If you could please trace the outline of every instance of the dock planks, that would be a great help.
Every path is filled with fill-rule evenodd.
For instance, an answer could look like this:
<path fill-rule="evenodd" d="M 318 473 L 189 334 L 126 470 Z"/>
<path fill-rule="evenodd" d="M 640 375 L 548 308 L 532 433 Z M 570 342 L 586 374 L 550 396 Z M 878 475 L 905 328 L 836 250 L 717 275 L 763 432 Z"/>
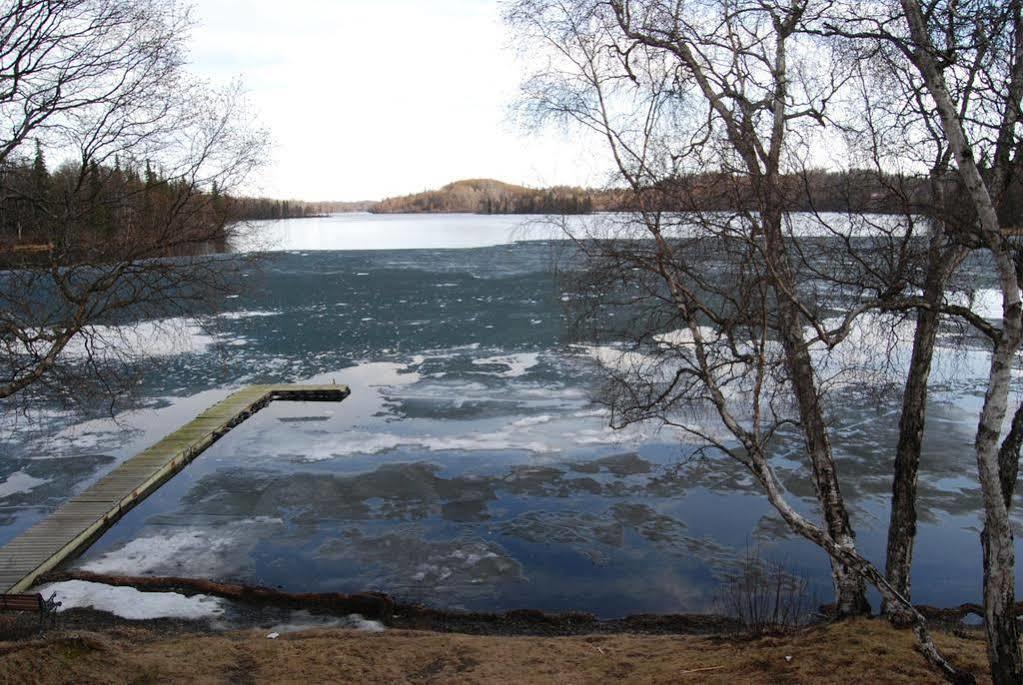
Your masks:
<path fill-rule="evenodd" d="M 21 593 L 33 586 L 38 578 L 66 560 L 78 555 L 134 506 L 143 500 L 230 430 L 274 400 L 307 401 L 341 401 L 349 395 L 349 388 L 338 385 L 254 385 L 233 393 L 151 447 L 123 462 L 80 494 L 72 498 L 50 515 L 0 549 L 0 593 Z"/>

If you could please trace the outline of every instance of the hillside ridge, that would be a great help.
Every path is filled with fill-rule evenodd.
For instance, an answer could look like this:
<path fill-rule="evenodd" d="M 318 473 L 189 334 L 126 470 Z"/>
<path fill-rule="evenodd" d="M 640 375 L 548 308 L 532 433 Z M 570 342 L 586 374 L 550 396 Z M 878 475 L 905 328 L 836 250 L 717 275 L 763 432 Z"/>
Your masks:
<path fill-rule="evenodd" d="M 593 211 L 592 192 L 585 189 L 562 186 L 541 189 L 512 184 L 494 179 L 476 178 L 453 181 L 435 190 L 383 199 L 368 210 L 375 213 L 470 213 L 493 214 L 574 214 L 589 213 Z"/>

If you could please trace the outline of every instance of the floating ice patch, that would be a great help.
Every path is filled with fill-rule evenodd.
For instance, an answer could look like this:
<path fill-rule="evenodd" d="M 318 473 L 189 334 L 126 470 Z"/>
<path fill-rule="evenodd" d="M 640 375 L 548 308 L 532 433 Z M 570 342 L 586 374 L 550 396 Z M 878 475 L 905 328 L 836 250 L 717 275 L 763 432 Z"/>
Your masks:
<path fill-rule="evenodd" d="M 137 356 L 165 357 L 189 353 L 201 353 L 206 351 L 216 342 L 215 338 L 203 330 L 194 319 L 171 318 L 139 322 L 131 325 L 117 326 L 96 325 L 88 327 L 70 341 L 63 353 L 68 358 L 82 358 L 90 356 L 94 358 Z"/>
<path fill-rule="evenodd" d="M 249 550 L 268 527 L 275 528 L 281 524 L 280 519 L 258 518 L 216 528 L 177 531 L 169 535 L 151 535 L 132 539 L 125 544 L 81 565 L 82 570 L 98 573 L 129 573 L 133 575 L 186 575 L 194 577 L 214 577 L 236 569 L 247 560 Z"/>
<path fill-rule="evenodd" d="M 612 445 L 619 446 L 628 444 L 639 445 L 647 439 L 647 435 L 641 431 L 624 429 L 619 431 L 608 428 L 598 430 L 586 429 L 579 431 L 575 434 L 575 443 L 580 446 L 597 445 Z"/>
<path fill-rule="evenodd" d="M 398 435 L 387 433 L 350 432 L 346 434 L 344 443 L 325 445 L 319 450 L 315 444 L 304 447 L 303 461 L 318 461 L 354 455 L 377 454 L 397 449 L 401 447 L 418 448 L 429 451 L 519 450 L 536 453 L 561 452 L 561 447 L 521 432 L 498 431 L 493 433 L 467 436 Z"/>
<path fill-rule="evenodd" d="M 526 417 L 512 422 L 511 427 L 522 428 L 549 423 L 554 420 L 554 417 L 550 415 L 541 415 L 537 416 Z"/>
<path fill-rule="evenodd" d="M 188 597 L 174 593 L 149 593 L 126 587 L 115 587 L 102 584 L 82 581 L 67 581 L 43 586 L 39 590 L 46 598 L 55 592 L 57 601 L 61 602 L 60 612 L 75 608 L 90 608 L 111 613 L 126 619 L 140 620 L 163 618 L 202 619 L 224 614 L 224 605 L 222 600 L 204 595 Z"/>
<path fill-rule="evenodd" d="M 522 353 L 502 356 L 495 356 L 475 359 L 472 363 L 477 366 L 501 365 L 507 367 L 507 370 L 496 374 L 506 378 L 512 378 L 521 376 L 539 364 L 539 353 Z"/>
<path fill-rule="evenodd" d="M 953 304 L 968 307 L 975 313 L 987 319 L 999 319 L 1003 316 L 1002 303 L 1002 294 L 1000 290 L 991 288 L 976 289 L 973 293 L 957 292 L 953 293 L 949 297 Z"/>
<path fill-rule="evenodd" d="M 15 494 L 26 493 L 39 486 L 48 482 L 46 479 L 40 479 L 32 476 L 22 471 L 18 471 L 9 475 L 4 482 L 0 483 L 0 500 Z"/>
<path fill-rule="evenodd" d="M 466 592 L 474 585 L 484 592 L 492 592 L 495 584 L 507 581 L 521 581 L 523 577 L 521 564 L 513 558 L 500 546 L 483 540 L 427 540 L 399 532 L 390 532 L 380 536 L 367 535 L 359 530 L 348 531 L 345 539 L 330 540 L 318 550 L 326 558 L 337 557 L 379 565 L 381 573 L 375 584 L 385 587 L 399 585 L 408 586 L 410 592 L 431 588 L 435 590 L 458 588 L 460 592 Z"/>
<path fill-rule="evenodd" d="M 238 320 L 252 318 L 256 318 L 278 316 L 281 312 L 274 310 L 238 310 L 240 311 L 223 312 L 217 317 L 226 320 Z"/>
<path fill-rule="evenodd" d="M 683 328 L 655 335 L 653 339 L 662 344 L 669 346 L 691 346 L 694 342 L 694 338 L 691 329 L 687 328 Z M 705 326 L 699 326 L 698 331 L 703 340 L 714 340 L 717 336 L 713 329 Z"/>
<path fill-rule="evenodd" d="M 404 444 L 415 444 L 415 439 L 384 433 L 347 432 L 345 436 L 344 442 L 330 445 L 315 443 L 303 446 L 302 461 L 312 462 L 328 460 L 333 458 L 361 454 L 378 454 L 392 450 Z"/>
<path fill-rule="evenodd" d="M 608 369 L 624 372 L 657 367 L 658 362 L 652 358 L 641 353 L 622 349 L 611 345 L 586 345 L 578 347 L 602 366 Z"/>

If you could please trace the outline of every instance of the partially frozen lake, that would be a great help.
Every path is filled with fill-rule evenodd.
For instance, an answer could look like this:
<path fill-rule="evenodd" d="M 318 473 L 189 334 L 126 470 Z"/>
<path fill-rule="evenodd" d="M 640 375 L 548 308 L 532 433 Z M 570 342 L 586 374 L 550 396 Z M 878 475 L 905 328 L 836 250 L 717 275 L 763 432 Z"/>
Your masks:
<path fill-rule="evenodd" d="M 113 420 L 98 418 L 67 426 L 58 421 L 6 430 L 0 449 L 0 543 L 9 539 L 59 505 L 60 501 L 242 384 L 262 382 L 348 383 L 353 395 L 340 405 L 276 403 L 232 432 L 105 534 L 75 565 L 104 573 L 204 576 L 304 591 L 381 591 L 444 608 L 582 610 L 609 617 L 642 612 L 712 611 L 718 580 L 752 546 L 807 573 L 823 601 L 830 598 L 828 567 L 823 553 L 784 530 L 747 474 L 731 464 L 694 455 L 697 446 L 656 425 L 610 432 L 605 412 L 591 401 L 600 360 L 568 336 L 566 302 L 553 273 L 557 249 L 531 230 L 521 217 L 436 216 L 372 217 L 359 215 L 267 224 L 262 235 L 278 252 L 251 274 L 247 294 L 223 301 L 223 312 L 205 327 L 182 321 L 140 330 L 140 344 L 158 351 L 159 371 L 148 375 L 137 407 Z M 947 606 L 980 598 L 978 492 L 969 455 L 978 396 L 968 370 L 960 379 L 941 378 L 930 412 L 921 477 L 922 512 L 914 584 L 916 601 Z M 851 394 L 835 410 L 839 455 L 861 547 L 876 562 L 883 563 L 890 470 L 897 420 L 897 404 Z M 809 495 L 811 485 L 786 453 L 799 448 L 796 436 L 782 436 L 778 464 L 792 493 Z"/>

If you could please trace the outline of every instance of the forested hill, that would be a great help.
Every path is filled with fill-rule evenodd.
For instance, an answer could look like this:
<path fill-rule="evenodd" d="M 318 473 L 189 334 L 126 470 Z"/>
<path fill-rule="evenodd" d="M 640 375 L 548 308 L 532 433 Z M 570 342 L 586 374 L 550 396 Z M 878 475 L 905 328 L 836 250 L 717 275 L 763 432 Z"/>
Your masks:
<path fill-rule="evenodd" d="M 596 211 L 633 211 L 639 209 L 667 211 L 710 211 L 746 209 L 753 195 L 748 178 L 717 173 L 704 173 L 679 177 L 636 193 L 621 189 L 596 189 L 561 186 L 537 189 L 489 179 L 473 179 L 456 181 L 439 189 L 385 199 L 367 208 L 372 213 L 468 213 L 491 214 L 586 214 Z M 923 178 L 890 177 L 867 171 L 834 172 L 810 171 L 805 174 L 784 177 L 785 203 L 791 211 L 868 211 L 884 213 L 901 213 L 914 210 L 927 203 L 927 192 Z"/>
<path fill-rule="evenodd" d="M 456 181 L 436 190 L 386 199 L 365 208 L 375 213 L 574 214 L 585 214 L 597 211 L 740 211 L 754 208 L 754 194 L 750 179 L 741 175 L 708 172 L 677 177 L 635 192 L 624 189 L 595 189 L 560 186 L 539 189 L 510 184 L 490 179 L 475 179 Z M 934 180 L 921 176 L 888 175 L 871 170 L 852 169 L 840 172 L 817 170 L 783 176 L 779 183 L 782 203 L 788 211 L 858 212 L 890 214 L 927 213 L 936 203 Z M 1002 211 L 1015 217 L 1023 213 L 1023 183 L 1016 179 L 1003 200 Z M 942 182 L 944 201 L 959 204 L 964 195 L 953 177 Z"/>
<path fill-rule="evenodd" d="M 583 189 L 567 187 L 555 187 L 544 189 L 534 189 L 490 179 L 472 179 L 453 182 L 439 189 L 406 196 L 384 199 L 369 209 L 375 213 L 472 213 L 495 214 L 577 214 L 591 212 L 594 208 L 591 193 Z"/>

